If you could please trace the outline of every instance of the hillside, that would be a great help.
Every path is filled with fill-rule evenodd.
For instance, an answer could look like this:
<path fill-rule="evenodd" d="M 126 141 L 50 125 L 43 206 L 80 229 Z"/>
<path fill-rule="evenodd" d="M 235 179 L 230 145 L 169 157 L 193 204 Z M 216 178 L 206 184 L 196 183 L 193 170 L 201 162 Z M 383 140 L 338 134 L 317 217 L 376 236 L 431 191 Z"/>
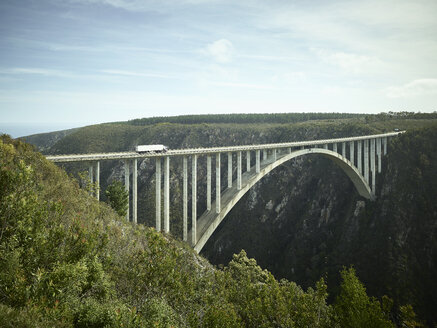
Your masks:
<path fill-rule="evenodd" d="M 398 304 L 413 303 L 415 308 L 430 325 L 437 320 L 434 312 L 437 289 L 432 279 L 435 274 L 436 253 L 435 234 L 436 211 L 432 201 L 418 208 L 415 204 L 422 204 L 414 197 L 422 195 L 436 199 L 436 188 L 432 174 L 435 170 L 435 136 L 436 122 L 434 114 L 415 114 L 401 113 L 394 115 L 372 115 L 353 117 L 326 117 L 286 123 L 277 123 L 275 116 L 253 118 L 250 124 L 243 124 L 239 116 L 226 116 L 227 122 L 233 118 L 236 123 L 217 123 L 218 119 L 209 117 L 173 119 L 170 123 L 164 117 L 155 122 L 146 119 L 85 127 L 63 138 L 50 148 L 49 153 L 84 153 L 98 151 L 120 151 L 130 149 L 141 143 L 163 143 L 172 148 L 232 145 L 329 138 L 391 131 L 395 128 L 411 130 L 429 127 L 426 131 L 408 133 L 402 144 L 390 144 L 391 150 L 400 149 L 404 157 L 394 158 L 391 152 L 383 161 L 385 173 L 377 178 L 378 202 L 372 203 L 360 198 L 343 172 L 328 160 L 318 157 L 295 160 L 278 168 L 257 184 L 234 208 L 201 253 L 215 264 L 227 265 L 233 255 L 243 249 L 263 267 L 271 271 L 276 278 L 287 278 L 306 288 L 313 285 L 323 276 L 327 280 L 331 302 L 339 292 L 339 271 L 345 266 L 353 264 L 371 294 L 380 297 L 387 293 Z M 154 163 L 144 159 L 139 164 L 139 221 L 154 226 L 154 192 L 148 185 L 154 185 Z M 171 179 L 171 232 L 177 238 L 181 237 L 181 177 L 175 174 Z M 101 182 L 104 189 L 113 179 L 121 179 L 123 175 L 122 162 L 102 162 Z M 426 195 L 421 187 L 405 180 L 421 165 L 415 155 L 419 148 L 430 167 L 422 172 L 421 180 L 427 185 Z M 198 184 L 198 214 L 205 209 L 205 184 Z M 205 161 L 201 158 L 199 162 L 199 181 L 205 181 Z M 63 165 L 70 173 L 85 170 L 85 165 Z M 428 140 L 413 146 L 408 140 L 411 136 Z M 181 169 L 181 163 L 172 161 L 172 173 Z M 405 202 L 403 194 L 411 195 L 413 201 Z M 423 221 L 416 219 L 419 212 Z M 390 194 L 386 190 L 396 190 Z"/>
<path fill-rule="evenodd" d="M 0 327 L 345 327 L 352 323 L 356 326 L 395 327 L 390 320 L 389 300 L 385 298 L 382 302 L 368 297 L 362 284 L 357 278 L 353 269 L 343 269 L 341 291 L 334 305 L 327 304 L 327 286 L 321 278 L 314 287 L 305 291 L 293 282 L 276 280 L 271 273 L 262 269 L 242 251 L 222 270 L 215 269 L 184 244 L 144 226 L 128 224 L 105 204 L 99 203 L 58 168 L 33 151 L 29 145 L 0 136 L 0 268 Z M 416 321 L 410 306 L 402 306 L 400 322 L 415 328 Z"/>

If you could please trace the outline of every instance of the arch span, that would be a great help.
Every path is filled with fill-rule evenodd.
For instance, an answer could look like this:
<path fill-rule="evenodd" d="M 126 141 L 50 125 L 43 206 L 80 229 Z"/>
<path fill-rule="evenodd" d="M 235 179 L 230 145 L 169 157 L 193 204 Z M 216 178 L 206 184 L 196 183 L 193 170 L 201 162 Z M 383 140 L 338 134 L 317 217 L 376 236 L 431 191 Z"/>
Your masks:
<path fill-rule="evenodd" d="M 268 160 L 261 162 L 260 172 L 256 174 L 254 166 L 251 168 L 251 172 L 245 172 L 242 176 L 242 187 L 239 191 L 235 185 L 222 193 L 221 200 L 222 205 L 220 213 L 217 213 L 213 210 L 204 212 L 197 222 L 197 242 L 193 247 L 198 252 L 200 252 L 210 237 L 225 217 L 235 205 L 244 195 L 251 188 L 260 180 L 271 171 L 280 165 L 294 158 L 310 154 L 320 154 L 330 159 L 335 163 L 346 173 L 353 183 L 359 194 L 363 197 L 371 200 L 373 197 L 370 187 L 364 178 L 353 164 L 339 153 L 327 149 L 319 148 L 309 148 L 295 151 L 278 157 L 276 161 Z M 215 209 L 215 204 L 212 204 L 211 208 Z"/>

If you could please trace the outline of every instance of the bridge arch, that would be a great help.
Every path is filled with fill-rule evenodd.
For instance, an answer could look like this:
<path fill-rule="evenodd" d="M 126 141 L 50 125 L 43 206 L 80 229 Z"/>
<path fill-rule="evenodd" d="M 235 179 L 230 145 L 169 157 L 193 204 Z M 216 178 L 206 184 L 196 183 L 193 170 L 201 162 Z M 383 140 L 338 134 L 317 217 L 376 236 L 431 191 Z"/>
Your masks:
<path fill-rule="evenodd" d="M 310 154 L 320 154 L 330 159 L 342 169 L 351 180 L 359 194 L 366 199 L 373 199 L 373 195 L 369 185 L 354 165 L 347 159 L 338 153 L 327 149 L 319 148 L 309 148 L 294 151 L 280 157 L 275 161 L 267 161 L 263 163 L 259 173 L 245 172 L 242 177 L 243 181 L 240 191 L 235 186 L 226 190 L 222 195 L 222 205 L 220 213 L 213 211 L 207 211 L 197 220 L 197 243 L 193 245 L 195 250 L 199 253 L 219 225 L 235 205 L 254 185 L 271 171 L 280 165 L 294 158 Z M 214 203 L 212 208 L 215 208 Z"/>

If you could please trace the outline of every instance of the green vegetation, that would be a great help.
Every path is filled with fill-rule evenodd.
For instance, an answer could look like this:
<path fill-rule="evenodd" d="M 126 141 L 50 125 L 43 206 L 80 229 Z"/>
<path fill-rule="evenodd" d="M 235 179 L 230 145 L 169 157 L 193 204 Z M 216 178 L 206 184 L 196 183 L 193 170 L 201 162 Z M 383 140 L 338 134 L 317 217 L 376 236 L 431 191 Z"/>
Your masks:
<path fill-rule="evenodd" d="M 119 181 L 113 181 L 107 188 L 105 191 L 105 196 L 106 194 L 108 204 L 122 217 L 125 217 L 127 213 L 129 204 L 129 195 L 127 190 L 126 192 L 124 185 Z"/>
<path fill-rule="evenodd" d="M 267 271 L 262 269 L 242 251 L 222 270 L 215 269 L 205 260 L 197 255 L 186 245 L 142 225 L 133 225 L 125 222 L 106 204 L 98 202 L 66 175 L 66 173 L 33 151 L 31 146 L 2 135 L 0 144 L 0 327 L 253 327 L 393 327 L 387 316 L 390 302 L 381 302 L 368 296 L 352 269 L 343 271 L 340 295 L 334 305 L 327 304 L 327 286 L 322 278 L 306 291 L 294 283 L 284 280 L 278 281 Z M 402 312 L 409 327 L 417 327 L 412 307 L 404 306 Z"/>

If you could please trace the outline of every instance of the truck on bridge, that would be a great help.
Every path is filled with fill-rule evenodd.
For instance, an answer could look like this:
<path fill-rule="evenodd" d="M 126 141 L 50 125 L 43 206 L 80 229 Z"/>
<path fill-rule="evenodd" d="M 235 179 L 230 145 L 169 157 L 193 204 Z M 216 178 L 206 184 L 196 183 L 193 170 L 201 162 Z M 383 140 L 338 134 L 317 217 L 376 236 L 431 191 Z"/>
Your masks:
<path fill-rule="evenodd" d="M 140 145 L 136 146 L 136 152 L 141 153 L 163 153 L 167 152 L 168 148 L 167 146 L 161 144 L 158 144 L 154 145 Z"/>

